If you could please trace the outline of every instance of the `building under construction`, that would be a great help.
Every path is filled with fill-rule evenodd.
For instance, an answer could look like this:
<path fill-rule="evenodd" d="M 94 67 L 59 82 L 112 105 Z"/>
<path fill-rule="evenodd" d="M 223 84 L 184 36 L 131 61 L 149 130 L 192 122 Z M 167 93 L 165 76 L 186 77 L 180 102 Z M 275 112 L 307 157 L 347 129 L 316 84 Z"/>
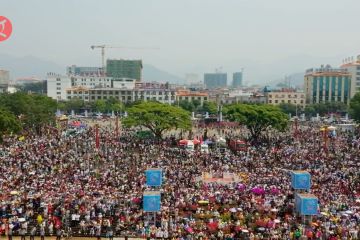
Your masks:
<path fill-rule="evenodd" d="M 132 79 L 141 80 L 142 78 L 142 70 L 143 66 L 142 64 L 142 60 L 120 60 L 108 59 L 106 65 L 106 72 L 107 76 L 115 78 L 128 78 Z"/>

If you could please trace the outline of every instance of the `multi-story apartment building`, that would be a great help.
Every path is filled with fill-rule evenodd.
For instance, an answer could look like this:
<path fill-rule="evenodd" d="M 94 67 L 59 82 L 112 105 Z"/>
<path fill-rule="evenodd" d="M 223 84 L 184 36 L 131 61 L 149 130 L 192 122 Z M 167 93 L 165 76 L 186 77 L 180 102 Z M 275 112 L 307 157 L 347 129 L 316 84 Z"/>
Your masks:
<path fill-rule="evenodd" d="M 143 66 L 141 60 L 127 60 L 119 59 L 121 60 L 113 59 L 108 59 L 107 61 L 106 68 L 106 72 L 107 76 L 117 78 L 129 78 L 139 80 L 143 79 L 142 78 L 142 70 Z"/>
<path fill-rule="evenodd" d="M 232 87 L 235 88 L 239 88 L 243 86 L 243 72 L 236 72 L 234 73 L 233 74 Z"/>
<path fill-rule="evenodd" d="M 226 88 L 227 86 L 227 74 L 225 73 L 205 73 L 204 76 L 204 83 L 207 89 Z"/>
<path fill-rule="evenodd" d="M 296 105 L 303 107 L 305 107 L 306 101 L 305 94 L 304 92 L 300 92 L 290 89 L 283 89 L 269 92 L 265 92 L 266 102 L 267 104 L 276 105 L 282 104 L 284 103 Z"/>
<path fill-rule="evenodd" d="M 1 70 L 0 68 L 0 93 L 7 92 L 7 90 L 9 85 L 10 77 L 9 71 L 5 70 Z"/>
<path fill-rule="evenodd" d="M 351 60 L 344 64 L 340 66 L 341 69 L 345 69 L 351 76 L 350 99 L 351 98 L 357 93 L 360 92 L 360 55 L 358 56 L 357 56 L 356 60 Z"/>
<path fill-rule="evenodd" d="M 118 99 L 122 102 L 132 102 L 141 100 L 144 101 L 158 101 L 158 102 L 171 104 L 175 102 L 176 97 L 176 90 L 172 88 L 168 84 L 152 83 L 137 83 L 135 88 L 131 89 L 117 88 L 91 88 L 80 86 L 72 87 L 67 89 L 67 98 L 68 100 L 76 98 L 81 99 L 87 102 L 93 102 L 97 100 L 106 100 L 112 98 Z"/>
<path fill-rule="evenodd" d="M 71 80 L 69 76 L 65 76 L 58 74 L 52 73 L 48 73 L 47 76 L 47 96 L 48 96 L 56 100 L 66 100 L 67 98 L 66 93 L 66 89 L 70 88 L 72 86 L 71 84 Z"/>
<path fill-rule="evenodd" d="M 209 94 L 206 92 L 202 92 L 186 90 L 182 89 L 183 90 L 178 90 L 176 93 L 176 101 L 187 101 L 192 102 L 190 101 L 199 100 L 201 107 L 206 100 L 207 102 L 209 98 Z"/>
<path fill-rule="evenodd" d="M 311 104 L 315 103 L 336 102 L 342 102 L 347 104 L 350 102 L 351 94 L 351 75 L 346 69 L 342 68 L 333 68 L 328 65 L 326 66 L 321 66 L 321 68 L 307 70 L 304 79 L 304 86 L 306 98 L 306 102 Z"/>

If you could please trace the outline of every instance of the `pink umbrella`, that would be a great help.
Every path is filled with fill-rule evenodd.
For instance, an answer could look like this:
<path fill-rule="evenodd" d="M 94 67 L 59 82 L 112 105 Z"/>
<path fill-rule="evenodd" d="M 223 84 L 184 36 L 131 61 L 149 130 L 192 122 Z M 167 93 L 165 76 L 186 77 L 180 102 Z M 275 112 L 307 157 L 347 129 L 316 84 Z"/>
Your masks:
<path fill-rule="evenodd" d="M 190 233 L 193 233 L 194 232 L 192 228 L 191 227 L 187 227 L 185 230 Z"/>
<path fill-rule="evenodd" d="M 276 195 L 280 194 L 280 190 L 278 188 L 274 187 L 270 189 L 270 193 L 273 195 Z"/>
<path fill-rule="evenodd" d="M 265 190 L 264 189 L 259 187 L 256 187 L 252 189 L 251 192 L 257 195 L 264 195 L 265 194 Z"/>
<path fill-rule="evenodd" d="M 238 190 L 240 191 L 244 191 L 246 189 L 246 185 L 242 184 L 238 184 Z"/>

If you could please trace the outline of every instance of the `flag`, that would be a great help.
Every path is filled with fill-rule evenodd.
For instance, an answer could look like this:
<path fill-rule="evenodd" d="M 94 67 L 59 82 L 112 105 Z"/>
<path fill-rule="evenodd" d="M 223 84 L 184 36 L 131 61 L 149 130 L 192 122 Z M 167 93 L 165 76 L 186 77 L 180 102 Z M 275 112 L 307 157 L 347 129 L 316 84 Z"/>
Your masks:
<path fill-rule="evenodd" d="M 95 138 L 96 143 L 96 147 L 98 150 L 100 142 L 99 135 L 99 131 L 98 126 L 96 126 L 95 131 L 95 136 L 96 140 Z"/>

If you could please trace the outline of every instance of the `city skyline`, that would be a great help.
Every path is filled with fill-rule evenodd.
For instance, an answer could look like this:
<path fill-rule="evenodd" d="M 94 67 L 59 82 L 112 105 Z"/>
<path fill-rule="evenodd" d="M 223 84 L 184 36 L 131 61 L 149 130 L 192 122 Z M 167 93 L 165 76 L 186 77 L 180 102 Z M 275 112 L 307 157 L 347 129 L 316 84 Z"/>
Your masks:
<path fill-rule="evenodd" d="M 75 64 L 81 66 L 101 66 L 100 49 L 91 50 L 89 46 L 100 44 L 118 45 L 132 47 L 158 47 L 158 50 L 107 49 L 106 58 L 142 59 L 145 64 L 150 64 L 183 78 L 188 73 L 195 73 L 201 75 L 206 72 L 214 72 L 216 68 L 223 67 L 224 72 L 236 72 L 244 68 L 244 81 L 252 83 L 263 83 L 281 78 L 292 73 L 303 72 L 310 67 L 328 63 L 335 66 L 340 65 L 343 58 L 358 54 L 360 50 L 357 44 L 360 40 L 360 35 L 356 30 L 357 10 L 360 3 L 354 0 L 346 0 L 342 2 L 320 0 L 315 2 L 308 0 L 293 3 L 283 0 L 269 2 L 257 0 L 253 1 L 217 1 L 192 1 L 170 2 L 162 0 L 154 1 L 110 1 L 105 5 L 99 5 L 97 1 L 73 1 L 70 6 L 63 3 L 38 0 L 23 2 L 4 0 L 2 4 L 2 15 L 7 16 L 13 23 L 13 34 L 10 39 L 0 44 L 0 54 L 6 54 L 18 57 L 33 56 L 64 66 Z"/>

